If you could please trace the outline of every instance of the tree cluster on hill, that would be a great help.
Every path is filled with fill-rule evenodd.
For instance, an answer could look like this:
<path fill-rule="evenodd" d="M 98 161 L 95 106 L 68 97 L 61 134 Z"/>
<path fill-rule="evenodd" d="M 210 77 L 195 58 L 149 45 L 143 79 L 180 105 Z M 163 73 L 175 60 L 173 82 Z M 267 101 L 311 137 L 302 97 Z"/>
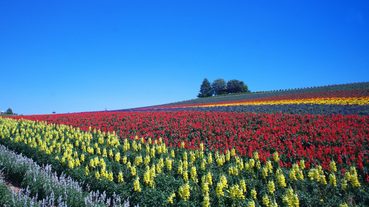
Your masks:
<path fill-rule="evenodd" d="M 200 87 L 200 92 L 197 97 L 209 97 L 215 95 L 215 96 L 220 95 L 236 93 L 243 93 L 250 92 L 247 85 L 242 81 L 234 79 L 227 82 L 223 79 L 217 79 L 210 83 L 208 79 L 205 78 L 202 83 Z"/>
<path fill-rule="evenodd" d="M 11 108 L 9 108 L 4 112 L 1 111 L 0 114 L 3 115 L 17 115 L 14 113 L 13 112 Z"/>

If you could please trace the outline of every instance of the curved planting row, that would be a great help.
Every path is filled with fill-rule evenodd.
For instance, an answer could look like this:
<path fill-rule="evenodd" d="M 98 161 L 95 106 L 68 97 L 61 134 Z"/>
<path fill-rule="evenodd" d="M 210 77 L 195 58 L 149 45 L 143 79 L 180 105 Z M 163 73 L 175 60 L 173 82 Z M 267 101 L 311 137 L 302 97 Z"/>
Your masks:
<path fill-rule="evenodd" d="M 184 149 L 186 142 L 181 142 L 180 148 L 170 148 L 160 139 L 154 141 L 141 138 L 133 140 L 121 139 L 114 133 L 104 133 L 97 130 L 82 131 L 78 128 L 64 125 L 47 124 L 43 122 L 7 119 L 0 118 L 0 142 L 17 151 L 24 153 L 41 163 L 47 163 L 71 176 L 79 181 L 90 185 L 92 189 L 106 190 L 110 194 L 116 193 L 122 198 L 128 198 L 132 203 L 144 206 L 278 206 L 344 206 L 359 205 L 366 206 L 369 202 L 369 188 L 362 175 L 354 165 L 343 168 L 333 160 L 330 161 L 328 169 L 324 170 L 322 166 L 317 164 L 312 164 L 308 167 L 304 160 L 298 160 L 286 169 L 282 164 L 286 158 L 285 154 L 276 152 L 268 160 L 263 160 L 260 153 L 254 151 L 250 157 L 238 156 L 235 149 L 227 150 L 223 153 L 207 151 L 207 143 L 200 143 L 199 149 L 195 150 Z"/>
<path fill-rule="evenodd" d="M 301 159 L 305 159 L 307 166 L 320 163 L 326 170 L 332 158 L 340 165 L 345 166 L 356 164 L 362 172 L 367 173 L 369 162 L 369 116 L 346 115 L 331 115 L 327 116 L 319 115 L 260 114 L 217 112 L 186 112 L 145 112 L 85 113 L 50 115 L 26 116 L 17 118 L 46 121 L 50 123 L 65 124 L 87 130 L 91 127 L 105 131 L 116 132 L 119 136 L 134 138 L 135 136 L 156 138 L 161 137 L 168 146 L 178 147 L 183 140 L 186 144 L 186 148 L 193 149 L 199 148 L 200 143 L 205 143 L 208 149 L 222 152 L 234 148 L 242 155 L 250 156 L 253 151 L 258 151 L 262 160 L 266 160 L 272 153 L 277 152 L 283 154 L 282 165 L 290 166 L 295 162 Z"/>

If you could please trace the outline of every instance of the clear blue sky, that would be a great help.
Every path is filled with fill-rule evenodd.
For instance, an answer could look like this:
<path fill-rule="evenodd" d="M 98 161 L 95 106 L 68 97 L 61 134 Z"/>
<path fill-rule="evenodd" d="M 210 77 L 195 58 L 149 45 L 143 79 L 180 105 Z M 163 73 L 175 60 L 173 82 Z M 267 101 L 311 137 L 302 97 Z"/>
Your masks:
<path fill-rule="evenodd" d="M 194 98 L 198 93 L 201 82 L 206 77 L 211 81 L 217 78 L 244 80 L 252 91 L 312 86 L 365 81 L 369 81 L 369 1 L 341 1 L 337 0 L 325 1 L 297 0 L 283 1 L 267 0 L 220 1 L 182 0 L 152 1 L 74 1 L 61 0 L 29 1 L 5 0 L 0 2 L 0 109 L 5 110 L 11 106 L 15 112 L 26 114 L 74 112 L 137 107 L 171 102 Z"/>

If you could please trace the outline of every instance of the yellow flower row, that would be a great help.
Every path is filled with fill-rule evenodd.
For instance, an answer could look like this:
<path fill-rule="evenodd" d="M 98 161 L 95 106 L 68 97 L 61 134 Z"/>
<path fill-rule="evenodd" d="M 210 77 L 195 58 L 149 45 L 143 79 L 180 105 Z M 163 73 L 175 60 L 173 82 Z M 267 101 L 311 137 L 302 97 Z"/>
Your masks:
<path fill-rule="evenodd" d="M 369 97 L 333 97 L 329 98 L 309 98 L 295 99 L 273 100 L 268 100 L 262 101 L 264 100 L 256 101 L 235 102 L 231 103 L 222 103 L 208 104 L 193 106 L 187 106 L 190 107 L 207 107 L 228 106 L 249 105 L 276 105 L 297 104 L 317 104 L 338 105 L 369 105 Z"/>

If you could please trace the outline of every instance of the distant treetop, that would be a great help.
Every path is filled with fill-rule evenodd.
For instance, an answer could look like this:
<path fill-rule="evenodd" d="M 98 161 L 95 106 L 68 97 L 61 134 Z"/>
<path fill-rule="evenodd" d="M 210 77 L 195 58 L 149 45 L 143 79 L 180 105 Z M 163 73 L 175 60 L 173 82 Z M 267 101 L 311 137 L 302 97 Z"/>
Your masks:
<path fill-rule="evenodd" d="M 227 82 L 223 79 L 220 78 L 213 81 L 213 82 L 210 86 L 210 82 L 205 78 L 202 83 L 200 87 L 200 92 L 198 95 L 199 98 L 205 97 L 209 97 L 215 95 L 215 96 L 220 95 L 238 93 L 243 93 L 250 92 L 247 85 L 242 81 L 234 79 Z"/>

